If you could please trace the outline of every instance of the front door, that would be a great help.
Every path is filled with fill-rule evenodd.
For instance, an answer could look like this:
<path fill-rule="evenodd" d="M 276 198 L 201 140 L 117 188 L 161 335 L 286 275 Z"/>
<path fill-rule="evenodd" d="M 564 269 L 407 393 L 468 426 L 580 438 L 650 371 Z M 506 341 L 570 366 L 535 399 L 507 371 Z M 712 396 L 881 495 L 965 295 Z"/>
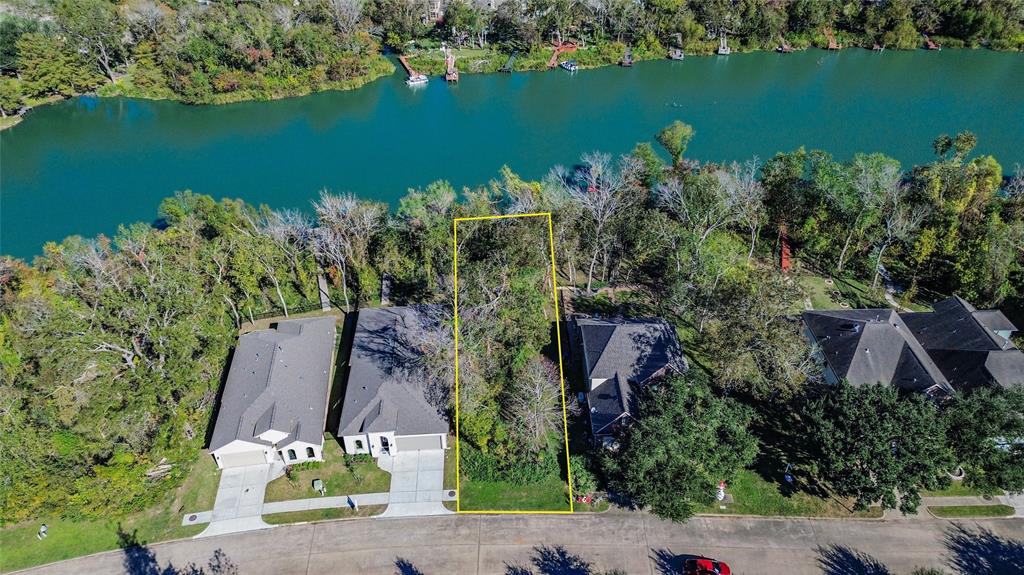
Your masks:
<path fill-rule="evenodd" d="M 381 445 L 381 449 L 383 454 L 390 455 L 390 448 L 388 438 L 382 435 L 380 438 Z"/>

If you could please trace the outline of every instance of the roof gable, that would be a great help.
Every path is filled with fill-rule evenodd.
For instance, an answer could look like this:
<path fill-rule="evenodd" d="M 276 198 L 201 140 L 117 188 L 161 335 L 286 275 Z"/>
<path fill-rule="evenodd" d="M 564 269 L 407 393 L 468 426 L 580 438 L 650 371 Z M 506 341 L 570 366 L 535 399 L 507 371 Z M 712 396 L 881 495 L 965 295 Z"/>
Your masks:
<path fill-rule="evenodd" d="M 961 298 L 954 296 L 936 303 L 931 312 L 910 312 L 896 313 L 886 309 L 809 311 L 804 313 L 804 321 L 835 374 L 856 384 L 880 382 L 894 384 L 904 389 L 921 390 L 929 388 L 931 382 L 953 389 L 964 390 L 989 384 L 1010 385 L 1024 384 L 1024 354 L 998 332 L 1015 331 L 1016 327 L 998 310 L 979 310 Z M 872 355 L 878 349 L 881 355 Z"/>
<path fill-rule="evenodd" d="M 576 322 L 580 332 L 587 375 L 590 379 L 610 379 L 618 375 L 632 383 L 642 383 L 667 367 L 672 367 L 681 371 L 685 369 L 686 361 L 674 330 L 668 323 L 661 319 L 608 319 L 578 318 Z"/>
<path fill-rule="evenodd" d="M 911 331 L 898 314 L 888 309 L 859 309 L 855 310 L 829 310 L 803 312 L 804 322 L 836 376 L 855 385 L 878 383 L 891 383 L 905 389 L 920 390 L 936 385 L 948 385 L 946 378 L 913 336 Z"/>
<path fill-rule="evenodd" d="M 393 432 L 399 435 L 447 433 L 448 425 L 444 418 L 424 397 L 419 365 L 424 352 L 415 343 L 417 332 L 436 327 L 436 321 L 430 318 L 430 305 L 404 307 L 372 308 L 359 311 L 350 359 L 350 368 L 338 430 L 339 436 L 373 432 Z"/>
<path fill-rule="evenodd" d="M 258 436 L 272 430 L 287 434 L 291 439 L 317 444 L 322 442 L 331 364 L 333 359 L 336 321 L 334 317 L 282 321 L 273 329 L 255 331 L 242 335 L 234 351 L 226 380 L 210 445 L 212 451 L 237 439 L 266 444 Z"/>

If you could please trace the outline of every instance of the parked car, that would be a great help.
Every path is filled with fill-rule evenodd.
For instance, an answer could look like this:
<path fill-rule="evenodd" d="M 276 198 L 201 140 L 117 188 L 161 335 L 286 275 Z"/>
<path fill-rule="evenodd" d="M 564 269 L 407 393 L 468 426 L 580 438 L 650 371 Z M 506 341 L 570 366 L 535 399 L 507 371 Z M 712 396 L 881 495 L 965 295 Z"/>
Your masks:
<path fill-rule="evenodd" d="M 687 559 L 684 564 L 684 575 L 731 575 L 731 570 L 729 566 L 723 562 L 704 557 Z"/>

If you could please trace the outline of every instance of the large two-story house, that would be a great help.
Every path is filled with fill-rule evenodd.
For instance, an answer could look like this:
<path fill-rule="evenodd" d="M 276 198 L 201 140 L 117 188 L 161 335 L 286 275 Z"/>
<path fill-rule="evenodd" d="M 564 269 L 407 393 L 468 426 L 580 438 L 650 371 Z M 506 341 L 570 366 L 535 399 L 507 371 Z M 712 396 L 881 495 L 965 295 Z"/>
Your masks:
<path fill-rule="evenodd" d="M 952 297 L 935 304 L 931 312 L 897 312 L 890 309 L 828 310 L 803 312 L 805 332 L 824 364 L 824 379 L 831 384 L 845 379 L 854 385 L 882 383 L 940 398 L 981 386 L 1011 386 L 1024 384 L 1024 353 L 1009 339 L 1017 329 L 999 310 L 978 310 L 960 297 Z"/>

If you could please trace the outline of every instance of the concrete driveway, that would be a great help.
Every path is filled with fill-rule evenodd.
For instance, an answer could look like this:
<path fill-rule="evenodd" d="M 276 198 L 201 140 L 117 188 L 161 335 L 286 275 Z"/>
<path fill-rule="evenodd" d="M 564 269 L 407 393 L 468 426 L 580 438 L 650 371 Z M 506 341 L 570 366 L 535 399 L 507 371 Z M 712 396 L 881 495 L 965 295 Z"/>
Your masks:
<path fill-rule="evenodd" d="M 443 487 L 444 465 L 444 450 L 421 450 L 400 452 L 391 457 L 391 483 L 389 495 L 389 507 L 378 517 L 395 517 L 451 514 L 441 503 L 446 498 Z"/>
<path fill-rule="evenodd" d="M 271 478 L 271 464 L 264 464 L 223 469 L 209 526 L 203 532 L 196 536 L 198 538 L 272 527 L 261 520 L 266 485 Z"/>

